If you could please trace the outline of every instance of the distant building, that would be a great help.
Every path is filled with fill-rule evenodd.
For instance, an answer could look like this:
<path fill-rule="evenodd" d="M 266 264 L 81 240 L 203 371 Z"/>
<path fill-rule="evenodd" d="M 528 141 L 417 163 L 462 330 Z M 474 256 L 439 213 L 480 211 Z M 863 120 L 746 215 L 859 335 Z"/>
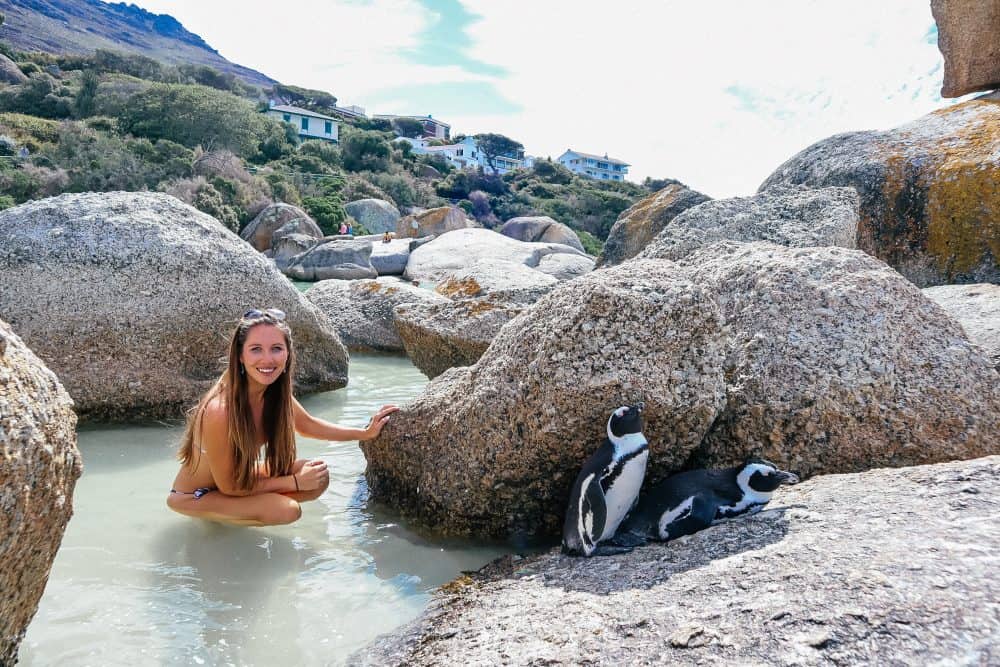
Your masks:
<path fill-rule="evenodd" d="M 628 172 L 629 164 L 615 158 L 611 158 L 606 154 L 602 156 L 574 151 L 569 149 L 558 158 L 558 162 L 562 164 L 577 174 L 598 180 L 609 180 L 622 181 Z"/>
<path fill-rule="evenodd" d="M 372 118 L 391 121 L 398 119 L 404 119 L 413 120 L 421 123 L 423 127 L 423 137 L 446 141 L 450 140 L 450 125 L 441 121 L 434 119 L 431 115 L 423 116 L 414 116 L 383 114 L 376 114 Z"/>
<path fill-rule="evenodd" d="M 333 111 L 331 112 L 347 119 L 366 119 L 367 116 L 363 107 L 352 105 L 344 107 L 335 106 Z"/>
<path fill-rule="evenodd" d="M 323 139 L 335 142 L 339 142 L 339 132 L 337 119 L 302 108 L 288 105 L 273 105 L 267 110 L 266 115 L 291 124 L 297 128 L 300 139 Z"/>
<path fill-rule="evenodd" d="M 460 169 L 481 167 L 489 173 L 493 171 L 473 136 L 465 136 L 460 143 L 437 146 L 430 146 L 428 138 L 416 139 L 401 137 L 396 141 L 405 141 L 411 144 L 414 154 L 439 155 L 455 167 Z M 513 170 L 525 167 L 523 156 L 516 156 L 498 156 L 494 158 L 496 172 L 501 175 Z"/>

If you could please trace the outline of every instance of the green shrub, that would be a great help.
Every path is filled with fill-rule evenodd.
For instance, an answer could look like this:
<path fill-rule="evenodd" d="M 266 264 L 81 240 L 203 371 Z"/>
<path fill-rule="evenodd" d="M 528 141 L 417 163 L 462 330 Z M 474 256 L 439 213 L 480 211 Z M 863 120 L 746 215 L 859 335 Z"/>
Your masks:
<path fill-rule="evenodd" d="M 344 167 L 350 171 L 384 171 L 388 170 L 391 148 L 385 133 L 348 128 L 345 127 L 342 136 L 341 148 Z"/>
<path fill-rule="evenodd" d="M 603 243 L 597 238 L 588 232 L 580 230 L 574 230 L 581 242 L 585 251 L 588 254 L 595 257 L 599 255 L 603 249 Z"/>
<path fill-rule="evenodd" d="M 14 198 L 8 195 L 0 195 L 0 210 L 4 210 L 12 207 L 16 205 Z"/>
<path fill-rule="evenodd" d="M 348 216 L 343 206 L 343 202 L 337 194 L 320 197 L 305 197 L 302 201 L 302 206 L 317 223 L 325 235 L 336 234 L 341 222 L 346 220 Z"/>
<path fill-rule="evenodd" d="M 47 118 L 63 119 L 71 117 L 74 104 L 74 94 L 65 82 L 58 81 L 46 73 L 32 74 L 28 81 L 20 85 L 8 86 L 0 92 L 0 111 L 14 112 Z"/>

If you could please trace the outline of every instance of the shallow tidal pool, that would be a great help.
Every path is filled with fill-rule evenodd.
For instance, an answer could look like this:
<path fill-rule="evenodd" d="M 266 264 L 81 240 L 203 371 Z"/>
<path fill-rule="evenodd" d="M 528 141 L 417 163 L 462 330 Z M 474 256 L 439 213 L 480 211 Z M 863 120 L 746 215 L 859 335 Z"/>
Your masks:
<path fill-rule="evenodd" d="M 335 443 L 298 439 L 299 457 L 322 457 L 330 464 L 330 487 L 320 499 L 303 505 L 303 517 L 294 525 L 266 528 L 234 528 L 183 517 L 166 509 L 165 499 L 178 466 L 173 457 L 183 429 L 178 425 L 115 426 L 85 427 L 78 435 L 85 468 L 74 493 L 74 510 L 37 613 L 20 648 L 21 665 L 336 665 L 378 636 L 413 619 L 425 608 L 432 590 L 466 570 L 478 568 L 506 551 L 505 545 L 447 541 L 405 527 L 392 512 L 368 502 L 364 458 L 356 442 Z M 348 388 L 301 398 L 307 410 L 328 420 L 360 427 L 382 403 L 403 404 L 420 393 L 427 379 L 403 357 L 353 355 Z"/>

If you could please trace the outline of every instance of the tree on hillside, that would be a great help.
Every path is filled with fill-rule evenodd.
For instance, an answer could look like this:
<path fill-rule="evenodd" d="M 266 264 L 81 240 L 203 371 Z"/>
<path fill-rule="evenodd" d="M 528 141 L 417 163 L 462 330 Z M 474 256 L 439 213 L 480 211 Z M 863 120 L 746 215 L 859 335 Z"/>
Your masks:
<path fill-rule="evenodd" d="M 384 134 L 375 131 L 357 130 L 345 127 L 342 137 L 341 149 L 344 167 L 350 171 L 384 171 L 388 169 L 391 147 Z"/>
<path fill-rule="evenodd" d="M 523 154 L 523 144 L 500 134 L 493 133 L 475 134 L 478 147 L 486 159 L 487 163 L 494 172 L 497 172 L 495 161 L 498 156 L 504 156 L 516 158 Z"/>
<path fill-rule="evenodd" d="M 422 137 L 424 130 L 423 124 L 418 120 L 407 118 L 393 119 L 392 124 L 394 130 L 399 136 L 411 138 L 417 138 Z"/>
<path fill-rule="evenodd" d="M 94 70 L 88 69 L 83 72 L 81 79 L 81 84 L 74 101 L 74 110 L 77 118 L 85 118 L 94 115 L 95 109 L 96 98 L 99 82 L 99 78 L 97 74 Z"/>
<path fill-rule="evenodd" d="M 256 154 L 261 143 L 270 133 L 271 126 L 277 122 L 257 112 L 252 103 L 233 94 L 198 85 L 172 84 L 156 84 L 128 99 L 118 118 L 121 131 L 155 140 L 165 138 L 192 148 L 200 144 L 206 151 L 226 148 L 243 157 L 249 157 Z"/>

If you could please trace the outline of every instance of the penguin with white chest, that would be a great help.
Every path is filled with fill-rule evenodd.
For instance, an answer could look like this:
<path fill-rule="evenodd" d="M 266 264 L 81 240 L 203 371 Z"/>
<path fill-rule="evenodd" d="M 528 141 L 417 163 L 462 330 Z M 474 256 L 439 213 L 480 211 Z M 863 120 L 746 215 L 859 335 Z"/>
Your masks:
<path fill-rule="evenodd" d="M 635 504 L 644 479 L 649 450 L 647 441 L 643 434 L 642 403 L 632 406 L 624 406 L 614 410 L 607 423 L 607 437 L 598 449 L 585 464 L 573 486 L 564 524 L 562 545 L 563 553 L 576 556 L 605 555 L 629 550 L 620 548 L 598 547 L 599 543 L 614 536 L 625 516 Z"/>
<path fill-rule="evenodd" d="M 751 459 L 742 465 L 718 470 L 701 469 L 679 473 L 667 478 L 652 488 L 644 496 L 612 543 L 622 546 L 636 546 L 648 540 L 665 541 L 688 535 L 726 519 L 758 512 L 769 502 L 775 490 L 782 485 L 798 483 L 799 479 L 795 474 L 778 469 L 775 465 L 762 459 Z"/>

